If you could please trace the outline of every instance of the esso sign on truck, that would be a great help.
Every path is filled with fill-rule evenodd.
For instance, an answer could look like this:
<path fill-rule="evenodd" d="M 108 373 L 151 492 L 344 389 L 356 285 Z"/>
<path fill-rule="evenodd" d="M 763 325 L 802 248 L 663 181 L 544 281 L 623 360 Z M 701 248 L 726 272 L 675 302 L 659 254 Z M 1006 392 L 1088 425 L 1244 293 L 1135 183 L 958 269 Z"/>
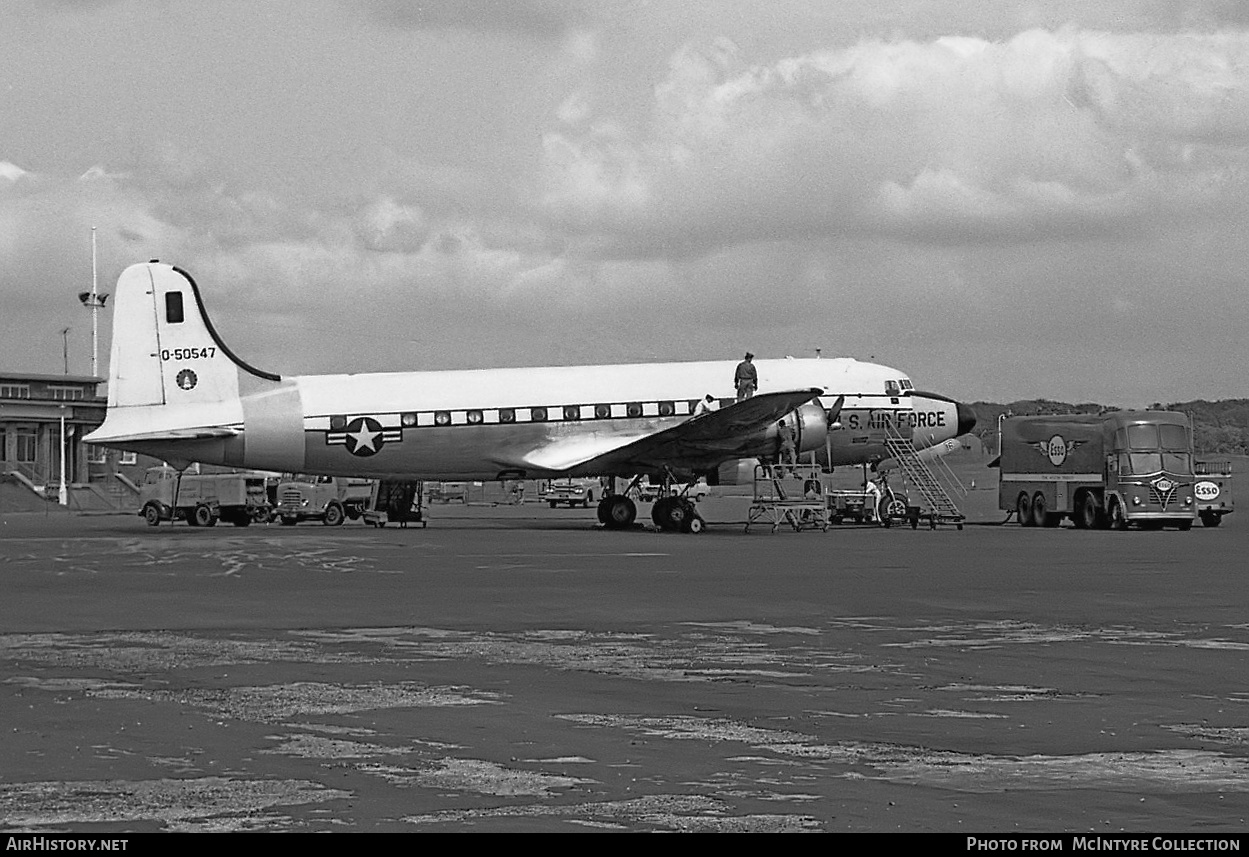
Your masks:
<path fill-rule="evenodd" d="M 1194 489 L 1198 516 L 1205 527 L 1218 527 L 1223 517 L 1233 511 L 1232 476 L 1231 462 L 1227 460 L 1222 461 L 1199 461 L 1195 463 L 1195 473 L 1197 480 Z"/>

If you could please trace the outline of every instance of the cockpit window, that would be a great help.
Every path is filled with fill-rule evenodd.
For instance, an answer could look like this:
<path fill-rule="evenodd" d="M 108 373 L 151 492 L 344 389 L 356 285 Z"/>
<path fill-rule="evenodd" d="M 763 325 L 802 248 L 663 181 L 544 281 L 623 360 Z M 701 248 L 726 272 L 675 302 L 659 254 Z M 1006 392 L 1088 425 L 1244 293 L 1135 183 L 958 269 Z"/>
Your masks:
<path fill-rule="evenodd" d="M 166 292 L 165 298 L 166 310 L 166 321 L 170 324 L 178 324 L 184 322 L 183 293 L 179 291 Z"/>
<path fill-rule="evenodd" d="M 909 390 L 913 390 L 913 386 L 912 382 L 908 379 L 901 379 L 901 386 L 904 391 Z"/>
<path fill-rule="evenodd" d="M 901 392 L 901 388 L 898 381 L 889 380 L 885 384 L 885 389 L 886 395 L 893 396 L 898 396 Z"/>

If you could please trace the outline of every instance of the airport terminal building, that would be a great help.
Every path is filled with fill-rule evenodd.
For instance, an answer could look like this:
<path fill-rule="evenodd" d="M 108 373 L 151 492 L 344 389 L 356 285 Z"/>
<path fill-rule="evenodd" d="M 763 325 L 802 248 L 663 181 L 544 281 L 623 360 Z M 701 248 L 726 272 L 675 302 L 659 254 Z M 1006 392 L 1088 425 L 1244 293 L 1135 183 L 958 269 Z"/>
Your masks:
<path fill-rule="evenodd" d="M 109 483 L 116 482 L 124 489 L 126 480 L 136 482 L 143 467 L 151 464 L 132 453 L 124 453 L 82 443 L 82 438 L 104 421 L 107 401 L 98 391 L 105 379 L 89 376 L 17 373 L 0 371 L 0 472 L 7 481 L 53 499 L 58 497 L 64 451 L 64 478 L 68 486 L 77 486 L 106 500 L 114 493 Z"/>

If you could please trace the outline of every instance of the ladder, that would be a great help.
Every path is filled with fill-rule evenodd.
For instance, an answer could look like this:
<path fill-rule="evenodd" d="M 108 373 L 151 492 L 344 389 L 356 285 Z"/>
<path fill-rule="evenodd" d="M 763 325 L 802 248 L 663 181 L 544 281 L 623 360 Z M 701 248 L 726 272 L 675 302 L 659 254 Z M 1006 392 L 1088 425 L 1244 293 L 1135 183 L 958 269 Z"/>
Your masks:
<path fill-rule="evenodd" d="M 935 529 L 937 523 L 954 523 L 962 531 L 965 518 L 944 488 L 928 467 L 918 456 L 912 439 L 901 434 L 895 426 L 888 424 L 885 445 L 891 456 L 896 460 L 905 480 L 916 488 L 928 506 L 927 516 L 931 528 Z M 917 525 L 913 519 L 912 526 Z"/>

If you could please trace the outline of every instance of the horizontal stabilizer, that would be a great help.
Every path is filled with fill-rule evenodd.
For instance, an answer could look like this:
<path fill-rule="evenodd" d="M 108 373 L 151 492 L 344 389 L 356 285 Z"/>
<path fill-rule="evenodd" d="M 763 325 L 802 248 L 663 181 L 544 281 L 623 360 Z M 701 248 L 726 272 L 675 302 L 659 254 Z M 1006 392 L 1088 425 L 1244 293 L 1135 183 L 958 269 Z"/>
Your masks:
<path fill-rule="evenodd" d="M 177 440 L 197 440 L 232 437 L 242 434 L 239 430 L 227 427 L 199 427 L 197 428 L 182 428 L 115 436 L 104 436 L 98 431 L 86 436 L 84 442 L 96 444 L 123 444 L 143 442 L 163 442 Z"/>

